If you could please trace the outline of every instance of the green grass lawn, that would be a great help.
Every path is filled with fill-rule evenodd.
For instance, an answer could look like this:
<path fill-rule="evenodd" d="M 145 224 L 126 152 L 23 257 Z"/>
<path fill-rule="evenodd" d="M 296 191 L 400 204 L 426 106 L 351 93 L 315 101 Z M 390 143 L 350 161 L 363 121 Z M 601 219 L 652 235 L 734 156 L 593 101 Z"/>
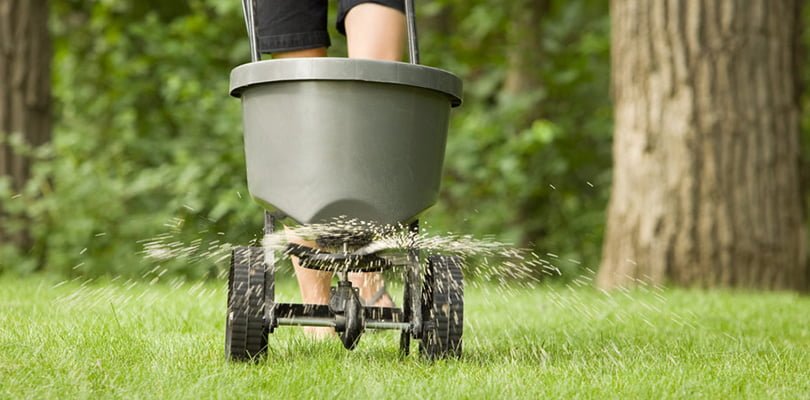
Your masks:
<path fill-rule="evenodd" d="M 391 331 L 365 334 L 354 352 L 345 351 L 337 339 L 325 342 L 309 342 L 297 328 L 281 328 L 270 338 L 268 356 L 256 364 L 237 364 L 224 361 L 223 347 L 225 296 L 224 283 L 170 285 L 116 282 L 83 284 L 39 278 L 0 278 L 0 398 L 356 398 L 361 399 L 408 398 L 810 398 L 810 298 L 789 293 L 773 294 L 642 289 L 608 295 L 592 289 L 551 286 L 531 290 L 467 285 L 464 358 L 430 364 L 413 355 L 405 359 L 398 358 L 398 335 Z M 294 298 L 295 287 L 288 283 L 282 291 L 288 301 Z"/>

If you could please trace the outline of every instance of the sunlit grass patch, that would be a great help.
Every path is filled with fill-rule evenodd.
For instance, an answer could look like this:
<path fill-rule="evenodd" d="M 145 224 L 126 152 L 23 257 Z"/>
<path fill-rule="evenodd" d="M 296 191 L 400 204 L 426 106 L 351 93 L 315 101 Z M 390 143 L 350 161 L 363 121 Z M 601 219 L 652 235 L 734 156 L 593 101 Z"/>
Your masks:
<path fill-rule="evenodd" d="M 606 294 L 586 287 L 540 286 L 534 289 L 509 289 L 484 283 L 468 286 L 463 359 L 428 363 L 414 355 L 402 360 L 398 354 L 398 336 L 394 331 L 365 334 L 354 352 L 344 350 L 338 340 L 311 342 L 295 328 L 280 328 L 270 338 L 268 355 L 254 364 L 226 363 L 223 344 L 225 301 L 224 282 L 160 284 L 154 285 L 119 281 L 102 283 L 65 282 L 36 277 L 23 279 L 1 278 L 0 288 L 0 398 L 134 397 L 139 398 L 259 397 L 460 398 L 620 397 L 801 398 L 810 394 L 810 299 L 791 293 L 708 292 L 647 288 Z M 280 282 L 281 295 L 294 301 L 296 289 L 290 278 Z"/>

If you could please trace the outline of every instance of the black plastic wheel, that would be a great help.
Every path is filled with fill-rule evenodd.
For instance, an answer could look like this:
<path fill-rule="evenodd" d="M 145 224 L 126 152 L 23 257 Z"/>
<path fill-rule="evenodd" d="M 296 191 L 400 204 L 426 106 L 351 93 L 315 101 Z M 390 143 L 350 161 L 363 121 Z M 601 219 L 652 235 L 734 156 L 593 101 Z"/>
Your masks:
<path fill-rule="evenodd" d="M 419 349 L 421 354 L 429 359 L 456 358 L 461 356 L 462 350 L 463 318 L 463 277 L 461 260 L 457 257 L 443 256 L 431 256 L 428 260 L 422 295 L 423 335 Z"/>
<path fill-rule="evenodd" d="M 228 303 L 226 323 L 225 350 L 227 359 L 242 361 L 254 359 L 266 351 L 267 339 L 267 332 L 264 321 L 265 297 L 265 266 L 263 249 L 258 247 L 238 247 L 232 250 L 228 290 Z M 267 278 L 273 280 L 272 274 Z"/>

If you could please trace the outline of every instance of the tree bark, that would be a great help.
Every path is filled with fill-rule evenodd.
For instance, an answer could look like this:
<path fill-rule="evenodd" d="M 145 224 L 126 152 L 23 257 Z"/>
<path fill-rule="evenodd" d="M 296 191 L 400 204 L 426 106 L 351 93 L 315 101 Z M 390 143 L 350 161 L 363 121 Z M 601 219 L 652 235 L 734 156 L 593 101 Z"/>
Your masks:
<path fill-rule="evenodd" d="M 507 68 L 503 91 L 509 94 L 522 94 L 537 90 L 539 83 L 538 65 L 542 60 L 541 38 L 542 40 L 541 23 L 542 19 L 549 11 L 550 3 L 546 0 L 518 0 L 509 2 L 510 7 L 509 14 L 512 22 L 506 27 L 507 55 Z"/>
<path fill-rule="evenodd" d="M 51 47 L 48 29 L 48 0 L 0 0 L 0 178 L 8 181 L 13 192 L 21 191 L 31 172 L 31 155 L 25 148 L 31 149 L 48 141 L 51 133 L 50 96 L 50 71 Z M 0 244 L 11 243 L 22 247 L 27 241 L 25 232 L 7 232 L 6 225 L 2 221 L 7 217 L 0 205 Z M 24 146 L 13 146 L 11 142 L 14 135 L 19 135 Z"/>
<path fill-rule="evenodd" d="M 799 0 L 673 0 L 659 1 L 613 0 L 611 4 L 612 42 L 612 77 L 615 119 L 613 184 L 598 284 L 608 288 L 645 282 L 704 287 L 733 287 L 804 290 L 807 286 L 807 267 L 800 182 L 799 100 L 795 45 L 799 35 Z"/>

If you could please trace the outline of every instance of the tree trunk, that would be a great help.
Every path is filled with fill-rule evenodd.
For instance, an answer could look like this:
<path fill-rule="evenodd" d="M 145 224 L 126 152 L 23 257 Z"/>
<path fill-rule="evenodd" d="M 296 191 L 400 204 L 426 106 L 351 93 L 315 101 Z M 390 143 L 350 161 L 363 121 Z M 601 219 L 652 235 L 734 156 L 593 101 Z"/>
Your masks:
<path fill-rule="evenodd" d="M 20 191 L 30 175 L 32 158 L 26 150 L 44 143 L 49 140 L 51 127 L 50 110 L 50 71 L 51 49 L 48 28 L 48 7 L 47 0 L 0 0 L 0 179 L 7 180 L 13 192 Z M 0 244 L 11 243 L 18 246 L 25 246 L 27 239 L 26 232 L 7 232 L 7 225 L 1 222 L 7 217 L 0 207 Z M 19 135 L 24 145 L 20 147 L 12 144 L 14 135 Z"/>
<path fill-rule="evenodd" d="M 543 62 L 542 37 L 542 20 L 550 11 L 550 2 L 546 0 L 517 0 L 509 3 L 510 7 L 509 15 L 512 22 L 507 26 L 505 38 L 507 45 L 507 67 L 503 90 L 507 94 L 511 96 L 520 96 L 537 92 L 541 88 L 539 66 Z M 516 124 L 519 129 L 530 125 L 541 115 L 535 101 Z"/>
<path fill-rule="evenodd" d="M 640 281 L 704 287 L 718 286 L 775 289 L 805 289 L 808 282 L 799 170 L 800 161 L 798 86 L 795 45 L 798 38 L 799 0 L 689 0 L 644 1 L 632 0 L 613 0 L 611 5 L 612 31 L 612 75 L 615 123 L 613 184 L 598 284 L 603 287 L 631 285 Z"/>

